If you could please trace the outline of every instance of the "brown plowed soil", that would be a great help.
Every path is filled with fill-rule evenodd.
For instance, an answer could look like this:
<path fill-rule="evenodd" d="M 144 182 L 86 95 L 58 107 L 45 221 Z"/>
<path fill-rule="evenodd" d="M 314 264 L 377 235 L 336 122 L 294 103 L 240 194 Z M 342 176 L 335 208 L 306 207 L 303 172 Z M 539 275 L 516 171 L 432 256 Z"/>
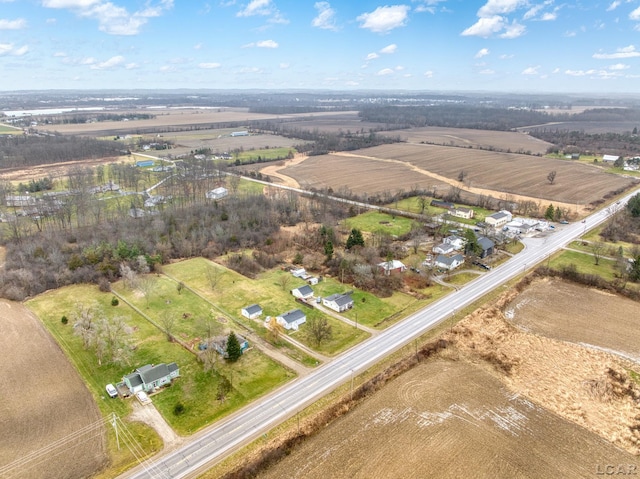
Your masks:
<path fill-rule="evenodd" d="M 89 477 L 106 465 L 107 461 L 105 427 L 100 413 L 92 396 L 75 370 L 53 339 L 34 315 L 20 303 L 0 300 L 0 351 L 4 359 L 0 374 L 0 478 L 72 479 Z"/>

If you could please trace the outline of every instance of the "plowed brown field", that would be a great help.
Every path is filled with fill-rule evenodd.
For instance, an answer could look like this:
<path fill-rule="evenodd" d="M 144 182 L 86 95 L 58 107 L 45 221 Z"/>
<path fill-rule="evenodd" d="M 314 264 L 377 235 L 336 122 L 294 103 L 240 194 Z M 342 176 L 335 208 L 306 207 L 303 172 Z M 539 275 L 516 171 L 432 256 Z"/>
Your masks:
<path fill-rule="evenodd" d="M 90 393 L 73 367 L 52 338 L 33 314 L 21 304 L 0 299 L 0 349 L 4 365 L 0 370 L 0 478 L 72 479 L 89 477 L 106 465 L 107 460 L 104 427 L 100 413 Z"/>
<path fill-rule="evenodd" d="M 631 185 L 635 180 L 605 173 L 604 171 L 592 166 L 568 161 L 531 156 L 443 146 L 401 143 L 358 150 L 350 153 L 315 156 L 300 164 L 286 168 L 280 173 L 293 177 L 303 186 L 320 188 L 331 187 L 335 190 L 345 187 L 356 193 L 380 193 L 386 191 L 395 192 L 399 189 L 408 190 L 415 185 L 423 186 L 441 184 L 439 177 L 456 184 L 463 189 L 491 192 L 496 199 L 506 194 L 521 196 L 568 204 L 587 204 L 602 198 L 609 192 Z M 557 171 L 555 183 L 550 185 L 546 177 L 550 171 Z M 466 173 L 464 184 L 456 180 L 462 170 Z"/>

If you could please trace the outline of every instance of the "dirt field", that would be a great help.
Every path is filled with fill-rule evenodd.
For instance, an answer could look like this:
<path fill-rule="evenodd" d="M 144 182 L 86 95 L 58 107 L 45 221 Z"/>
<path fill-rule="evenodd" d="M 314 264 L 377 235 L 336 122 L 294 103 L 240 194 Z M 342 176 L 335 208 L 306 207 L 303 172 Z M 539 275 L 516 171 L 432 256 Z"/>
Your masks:
<path fill-rule="evenodd" d="M 498 379 L 481 367 L 462 361 L 455 362 L 437 359 L 425 363 L 400 377 L 348 415 L 330 425 L 275 467 L 258 477 L 265 479 L 288 478 L 399 478 L 527 478 L 596 477 L 597 468 L 610 464 L 639 465 L 637 458 L 607 443 L 596 435 L 536 405 L 505 387 Z"/>
<path fill-rule="evenodd" d="M 127 132 L 133 134 L 141 130 L 149 130 L 154 128 L 179 127 L 185 127 L 191 125 L 201 125 L 238 122 L 248 122 L 254 120 L 281 119 L 290 119 L 312 117 L 322 117 L 326 115 L 335 115 L 335 113 L 317 113 L 281 115 L 250 113 L 247 108 L 232 108 L 223 107 L 211 109 L 189 108 L 155 109 L 130 110 L 131 115 L 135 116 L 136 112 L 156 115 L 155 119 L 143 120 L 117 121 L 75 124 L 39 125 L 37 129 L 47 131 L 54 131 L 65 134 L 76 134 L 96 136 L 118 132 Z M 117 114 L 124 114 L 129 112 L 117 110 Z"/>
<path fill-rule="evenodd" d="M 37 319 L 21 304 L 0 300 L 0 350 L 4 359 L 11 358 L 11 366 L 0 369 L 0 432 L 0 477 L 5 478 L 71 479 L 89 477 L 107 463 L 104 425 L 93 398 L 71 364 Z"/>
<path fill-rule="evenodd" d="M 597 168 L 568 161 L 513 154 L 431 145 L 403 144 L 393 144 L 338 154 L 310 157 L 308 161 L 285 169 L 281 173 L 293 177 L 303 186 L 321 188 L 329 186 L 336 190 L 345 185 L 356 193 L 407 190 L 413 186 L 452 182 L 469 191 L 493 192 L 493 196 L 516 195 L 571 205 L 576 209 L 576 204 L 584 205 L 601 198 L 611 191 L 628 185 L 634 180 L 608 174 Z M 546 175 L 552 170 L 557 172 L 555 183 L 550 185 Z M 463 169 L 466 175 L 464 185 L 457 180 Z M 367 171 L 366 177 L 360 173 Z"/>
<path fill-rule="evenodd" d="M 72 167 L 92 167 L 125 161 L 132 163 L 131 158 L 119 157 L 109 157 L 94 160 L 83 160 L 33 166 L 27 169 L 17 168 L 3 168 L 0 172 L 0 179 L 3 180 L 19 182 L 26 182 L 32 179 L 38 179 L 46 177 L 50 177 L 54 179 L 64 178 Z"/>
<path fill-rule="evenodd" d="M 443 335 L 450 345 L 436 356 L 397 378 L 366 401 L 307 441 L 276 466 L 258 477 L 271 479 L 289 477 L 305 478 L 434 477 L 514 478 L 583 477 L 640 473 L 640 387 L 629 378 L 627 371 L 640 366 L 612 354 L 515 328 L 504 316 L 519 318 L 518 322 L 553 331 L 554 323 L 562 331 L 576 330 L 570 340 L 581 341 L 579 329 L 590 328 L 589 337 L 594 338 L 602 331 L 612 347 L 631 346 L 638 337 L 622 338 L 623 330 L 635 326 L 628 317 L 638 320 L 638 303 L 592 291 L 558 281 L 539 280 L 522 293 L 511 290 L 502 295 L 494 305 L 474 312 Z M 553 319 L 548 327 L 537 322 L 548 308 Z M 601 325 L 603 321 L 617 322 L 615 328 Z M 578 323 L 568 316 L 589 316 Z M 576 296 L 585 303 L 576 308 Z"/>
<path fill-rule="evenodd" d="M 507 306 L 506 315 L 518 328 L 559 340 L 588 345 L 614 352 L 640 363 L 640 304 L 636 302 L 594 289 L 589 289 L 565 281 L 544 279 L 537 281 Z M 571 304 L 571 308 L 567 309 L 567 303 Z"/>
<path fill-rule="evenodd" d="M 551 144 L 523 133 L 479 130 L 473 129 L 429 127 L 398 131 L 391 134 L 398 135 L 404 140 L 411 143 L 427 143 L 463 147 L 470 147 L 515 152 L 530 152 L 534 154 L 545 154 Z"/>

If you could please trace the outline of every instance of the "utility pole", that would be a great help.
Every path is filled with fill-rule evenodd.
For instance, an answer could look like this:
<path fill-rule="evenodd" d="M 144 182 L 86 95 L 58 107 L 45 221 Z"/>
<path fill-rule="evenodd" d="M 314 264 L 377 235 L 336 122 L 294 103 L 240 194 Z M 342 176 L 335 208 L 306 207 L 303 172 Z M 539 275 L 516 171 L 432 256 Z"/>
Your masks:
<path fill-rule="evenodd" d="M 117 417 L 115 413 L 111 413 L 111 423 L 114 429 L 116 437 L 118 451 L 119 449 L 120 451 L 119 436 L 117 424 Z"/>
<path fill-rule="evenodd" d="M 353 382 L 354 378 L 353 375 L 353 369 L 351 369 L 351 392 L 350 397 L 351 395 L 351 401 L 353 401 Z"/>

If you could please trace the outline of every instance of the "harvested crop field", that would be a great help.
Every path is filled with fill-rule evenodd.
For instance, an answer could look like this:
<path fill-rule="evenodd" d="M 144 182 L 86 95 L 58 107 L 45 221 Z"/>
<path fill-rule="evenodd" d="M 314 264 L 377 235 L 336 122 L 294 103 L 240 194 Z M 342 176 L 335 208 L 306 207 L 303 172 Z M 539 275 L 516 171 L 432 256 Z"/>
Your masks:
<path fill-rule="evenodd" d="M 101 416 L 92 396 L 53 338 L 49 335 L 35 316 L 21 304 L 0 299 L 0 350 L 5 358 L 12 358 L 11 367 L 2 367 L 0 374 L 1 385 L 0 402 L 0 477 L 7 478 L 71 479 L 89 477 L 106 465 L 107 461 L 105 429 Z"/>
<path fill-rule="evenodd" d="M 171 151 L 174 156 L 185 154 L 198 149 L 209 148 L 215 153 L 231 152 L 238 149 L 246 152 L 255 149 L 263 149 L 285 147 L 292 147 L 301 141 L 276 135 L 262 134 L 251 134 L 247 136 L 240 136 L 232 137 L 231 132 L 236 130 L 231 129 L 221 130 L 217 129 L 215 130 L 202 130 L 165 134 L 164 138 L 173 141 L 175 146 Z"/>
<path fill-rule="evenodd" d="M 426 477 L 449 478 L 471 477 L 476 478 L 595 477 L 599 467 L 609 464 L 639 465 L 638 459 L 608 443 L 596 435 L 547 411 L 506 388 L 496 377 L 482 367 L 465 362 L 434 359 L 426 362 L 399 377 L 347 415 L 331 424 L 273 468 L 258 476 L 262 478 L 378 478 L 393 477 L 422 478 Z"/>
<path fill-rule="evenodd" d="M 372 122 L 363 122 L 355 111 L 327 113 L 321 117 L 316 116 L 304 119 L 284 122 L 280 126 L 282 129 L 290 131 L 295 130 L 316 131 L 330 133 L 354 133 L 364 132 L 368 133 L 371 130 L 376 131 L 386 126 L 384 124 Z M 397 136 L 400 131 L 407 131 L 405 130 L 393 130 L 389 132 L 385 131 L 379 133 L 393 136 Z"/>
<path fill-rule="evenodd" d="M 502 151 L 518 152 L 536 154 L 545 154 L 551 144 L 524 133 L 514 132 L 456 128 L 432 127 L 424 127 L 390 133 L 393 137 L 398 135 L 405 141 L 412 143 L 428 143 L 438 145 L 469 148 L 469 147 Z"/>
<path fill-rule="evenodd" d="M 513 324 L 526 331 L 565 341 L 592 346 L 617 353 L 640 363 L 640 304 L 629 299 L 557 279 L 542 279 L 535 282 L 519 295 L 507 306 L 506 315 Z M 569 309 L 566 304 L 572 304 Z"/>
<path fill-rule="evenodd" d="M 306 187 L 324 188 L 329 187 L 337 190 L 344 185 L 356 193 L 378 193 L 386 191 L 394 192 L 401 188 L 406 191 L 415 185 L 427 185 L 450 182 L 472 192 L 493 192 L 493 196 L 516 195 L 575 205 L 591 203 L 614 191 L 623 189 L 635 184 L 636 180 L 609 174 L 593 166 L 562 160 L 531 156 L 443 146 L 400 143 L 357 150 L 352 152 L 310 157 L 306 162 L 284 169 L 281 173 L 292 177 Z M 547 176 L 550 171 L 556 171 L 555 183 L 550 185 Z M 466 172 L 464 185 L 457 180 L 461 171 Z"/>

